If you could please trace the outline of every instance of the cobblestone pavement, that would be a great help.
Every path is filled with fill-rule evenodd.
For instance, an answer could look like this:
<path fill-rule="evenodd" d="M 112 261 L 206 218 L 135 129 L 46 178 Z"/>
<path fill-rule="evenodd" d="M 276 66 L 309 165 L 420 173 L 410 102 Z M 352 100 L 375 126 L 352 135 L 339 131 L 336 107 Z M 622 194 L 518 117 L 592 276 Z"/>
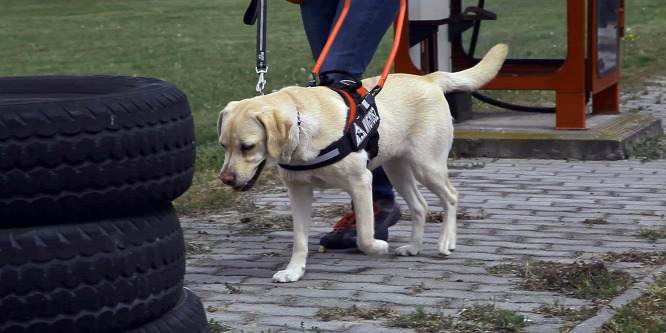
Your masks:
<path fill-rule="evenodd" d="M 368 320 L 348 316 L 325 322 L 314 315 L 319 309 L 332 306 L 370 308 L 384 306 L 408 314 L 421 307 L 428 312 L 439 311 L 453 315 L 473 304 L 493 303 L 498 308 L 517 311 L 529 320 L 524 332 L 556 332 L 567 323 L 563 319 L 540 314 L 540 307 L 558 304 L 577 309 L 594 306 L 591 301 L 564 296 L 553 292 L 521 291 L 514 276 L 500 277 L 489 274 L 487 268 L 501 264 L 543 261 L 571 263 L 577 260 L 591 260 L 610 252 L 620 253 L 631 250 L 650 252 L 666 250 L 666 239 L 651 241 L 635 236 L 641 230 L 658 230 L 666 226 L 666 160 L 643 162 L 635 159 L 620 161 L 587 161 L 495 159 L 464 159 L 451 161 L 451 180 L 460 192 L 459 212 L 472 219 L 458 221 L 459 243 L 456 252 L 448 258 L 437 254 L 438 223 L 427 223 L 423 254 L 415 257 L 398 257 L 391 254 L 379 257 L 368 257 L 354 251 L 317 252 L 319 239 L 342 214 L 341 206 L 349 203 L 348 195 L 336 190 L 317 192 L 306 274 L 301 281 L 289 284 L 271 283 L 272 274 L 286 266 L 291 254 L 291 232 L 281 231 L 243 236 L 236 233 L 242 213 L 224 212 L 218 215 L 182 219 L 187 241 L 205 248 L 205 253 L 190 255 L 187 264 L 186 284 L 202 298 L 210 318 L 241 332 L 408 332 L 412 330 L 385 327 L 385 319 Z M 666 90 L 663 81 L 642 94 L 624 99 L 623 110 L 636 109 L 666 118 L 666 101 L 661 100 Z M 255 203 L 274 214 L 290 214 L 289 202 L 285 192 L 279 188 L 271 193 L 254 194 Z M 665 268 L 640 263 L 606 262 L 608 268 L 626 271 L 638 282 Z M 389 231 L 391 250 L 408 242 L 410 222 L 403 219 Z M 441 211 L 441 206 L 433 194 L 422 190 L 433 212 Z M 578 332 L 593 332 L 593 328 L 579 328 Z M 406 205 L 400 200 L 406 214 Z"/>

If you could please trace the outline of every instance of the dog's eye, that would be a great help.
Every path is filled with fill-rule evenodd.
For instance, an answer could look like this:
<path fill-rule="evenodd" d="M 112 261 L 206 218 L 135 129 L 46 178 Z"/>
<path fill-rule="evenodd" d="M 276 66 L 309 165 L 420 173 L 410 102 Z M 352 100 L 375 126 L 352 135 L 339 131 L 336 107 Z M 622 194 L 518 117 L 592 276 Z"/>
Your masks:
<path fill-rule="evenodd" d="M 254 148 L 256 146 L 253 144 L 242 144 L 241 146 L 241 150 L 244 151 L 248 151 Z"/>

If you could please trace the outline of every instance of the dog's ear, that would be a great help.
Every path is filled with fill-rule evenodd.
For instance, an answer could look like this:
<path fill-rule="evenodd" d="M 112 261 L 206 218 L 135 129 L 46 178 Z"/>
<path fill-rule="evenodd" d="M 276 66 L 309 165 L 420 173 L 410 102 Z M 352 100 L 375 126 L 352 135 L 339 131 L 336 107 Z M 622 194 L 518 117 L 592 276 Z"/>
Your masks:
<path fill-rule="evenodd" d="M 275 159 L 281 158 L 284 162 L 288 162 L 297 144 L 297 138 L 293 137 L 298 135 L 298 130 L 293 125 L 293 121 L 284 115 L 283 113 L 276 109 L 266 109 L 256 115 L 257 120 L 262 124 L 266 131 L 267 151 L 270 156 Z"/>
<path fill-rule="evenodd" d="M 222 122 L 224 116 L 237 102 L 235 101 L 231 101 L 233 102 L 229 102 L 225 108 L 220 112 L 217 123 L 217 130 L 218 138 L 219 138 L 221 134 L 221 130 Z"/>
<path fill-rule="evenodd" d="M 222 110 L 219 115 L 217 123 L 217 131 L 218 139 L 221 135 L 221 128 L 222 124 L 223 116 L 225 112 L 225 110 Z"/>

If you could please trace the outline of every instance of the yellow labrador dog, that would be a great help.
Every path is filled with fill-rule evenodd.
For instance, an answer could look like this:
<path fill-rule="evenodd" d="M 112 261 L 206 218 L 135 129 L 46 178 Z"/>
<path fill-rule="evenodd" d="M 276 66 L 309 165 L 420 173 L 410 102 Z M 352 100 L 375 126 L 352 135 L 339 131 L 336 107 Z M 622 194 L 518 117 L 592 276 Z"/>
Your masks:
<path fill-rule="evenodd" d="M 449 108 L 443 93 L 453 91 L 472 91 L 481 87 L 495 77 L 506 56 L 508 47 L 499 43 L 487 53 L 480 63 L 469 69 L 455 73 L 437 72 L 423 76 L 395 74 L 389 76 L 383 89 L 376 97 L 376 104 L 381 118 L 378 156 L 369 161 L 365 150 L 352 153 L 336 163 L 313 170 L 295 171 L 278 168 L 279 175 L 288 189 L 293 215 L 293 253 L 288 266 L 274 275 L 273 280 L 277 282 L 292 282 L 300 279 L 305 271 L 314 188 L 338 187 L 350 194 L 355 208 L 358 232 L 357 247 L 368 255 L 380 255 L 388 253 L 388 243 L 374 238 L 372 192 L 371 194 L 372 169 L 382 166 L 397 191 L 406 202 L 411 213 L 412 233 L 410 243 L 396 249 L 395 254 L 403 256 L 416 255 L 421 252 L 427 204 L 417 188 L 417 181 L 438 196 L 446 210 L 438 245 L 439 254 L 450 255 L 456 246 L 456 216 L 458 193 L 448 180 L 447 159 L 453 140 L 453 126 Z M 220 113 L 217 127 L 220 143 L 226 152 L 220 179 L 237 191 L 248 191 L 254 184 L 263 168 L 279 164 L 298 165 L 306 164 L 317 156 L 321 150 L 341 137 L 346 124 L 347 106 L 338 93 L 326 87 L 306 87 L 291 86 L 271 94 L 229 103 Z M 379 78 L 363 79 L 363 86 L 369 89 L 375 86 Z"/>

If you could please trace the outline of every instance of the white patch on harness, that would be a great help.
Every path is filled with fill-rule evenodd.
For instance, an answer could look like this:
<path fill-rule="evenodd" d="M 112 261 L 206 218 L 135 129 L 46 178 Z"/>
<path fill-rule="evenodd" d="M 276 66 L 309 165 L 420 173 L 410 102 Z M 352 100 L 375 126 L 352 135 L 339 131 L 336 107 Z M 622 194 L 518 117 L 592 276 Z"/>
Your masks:
<path fill-rule="evenodd" d="M 353 134 L 352 142 L 355 150 L 364 149 L 369 140 L 369 137 L 375 133 L 376 133 L 379 123 L 380 119 L 375 108 L 372 105 L 363 116 L 355 119 L 353 122 L 353 132 L 349 134 Z"/>
<path fill-rule="evenodd" d="M 364 141 L 367 136 L 367 132 L 355 123 L 354 122 L 355 134 L 356 141 L 355 143 L 358 148 L 358 144 Z"/>
<path fill-rule="evenodd" d="M 374 107 L 372 107 L 368 109 L 368 111 L 362 121 L 365 128 L 366 132 L 369 132 L 376 125 L 379 120 L 379 118 Z"/>

